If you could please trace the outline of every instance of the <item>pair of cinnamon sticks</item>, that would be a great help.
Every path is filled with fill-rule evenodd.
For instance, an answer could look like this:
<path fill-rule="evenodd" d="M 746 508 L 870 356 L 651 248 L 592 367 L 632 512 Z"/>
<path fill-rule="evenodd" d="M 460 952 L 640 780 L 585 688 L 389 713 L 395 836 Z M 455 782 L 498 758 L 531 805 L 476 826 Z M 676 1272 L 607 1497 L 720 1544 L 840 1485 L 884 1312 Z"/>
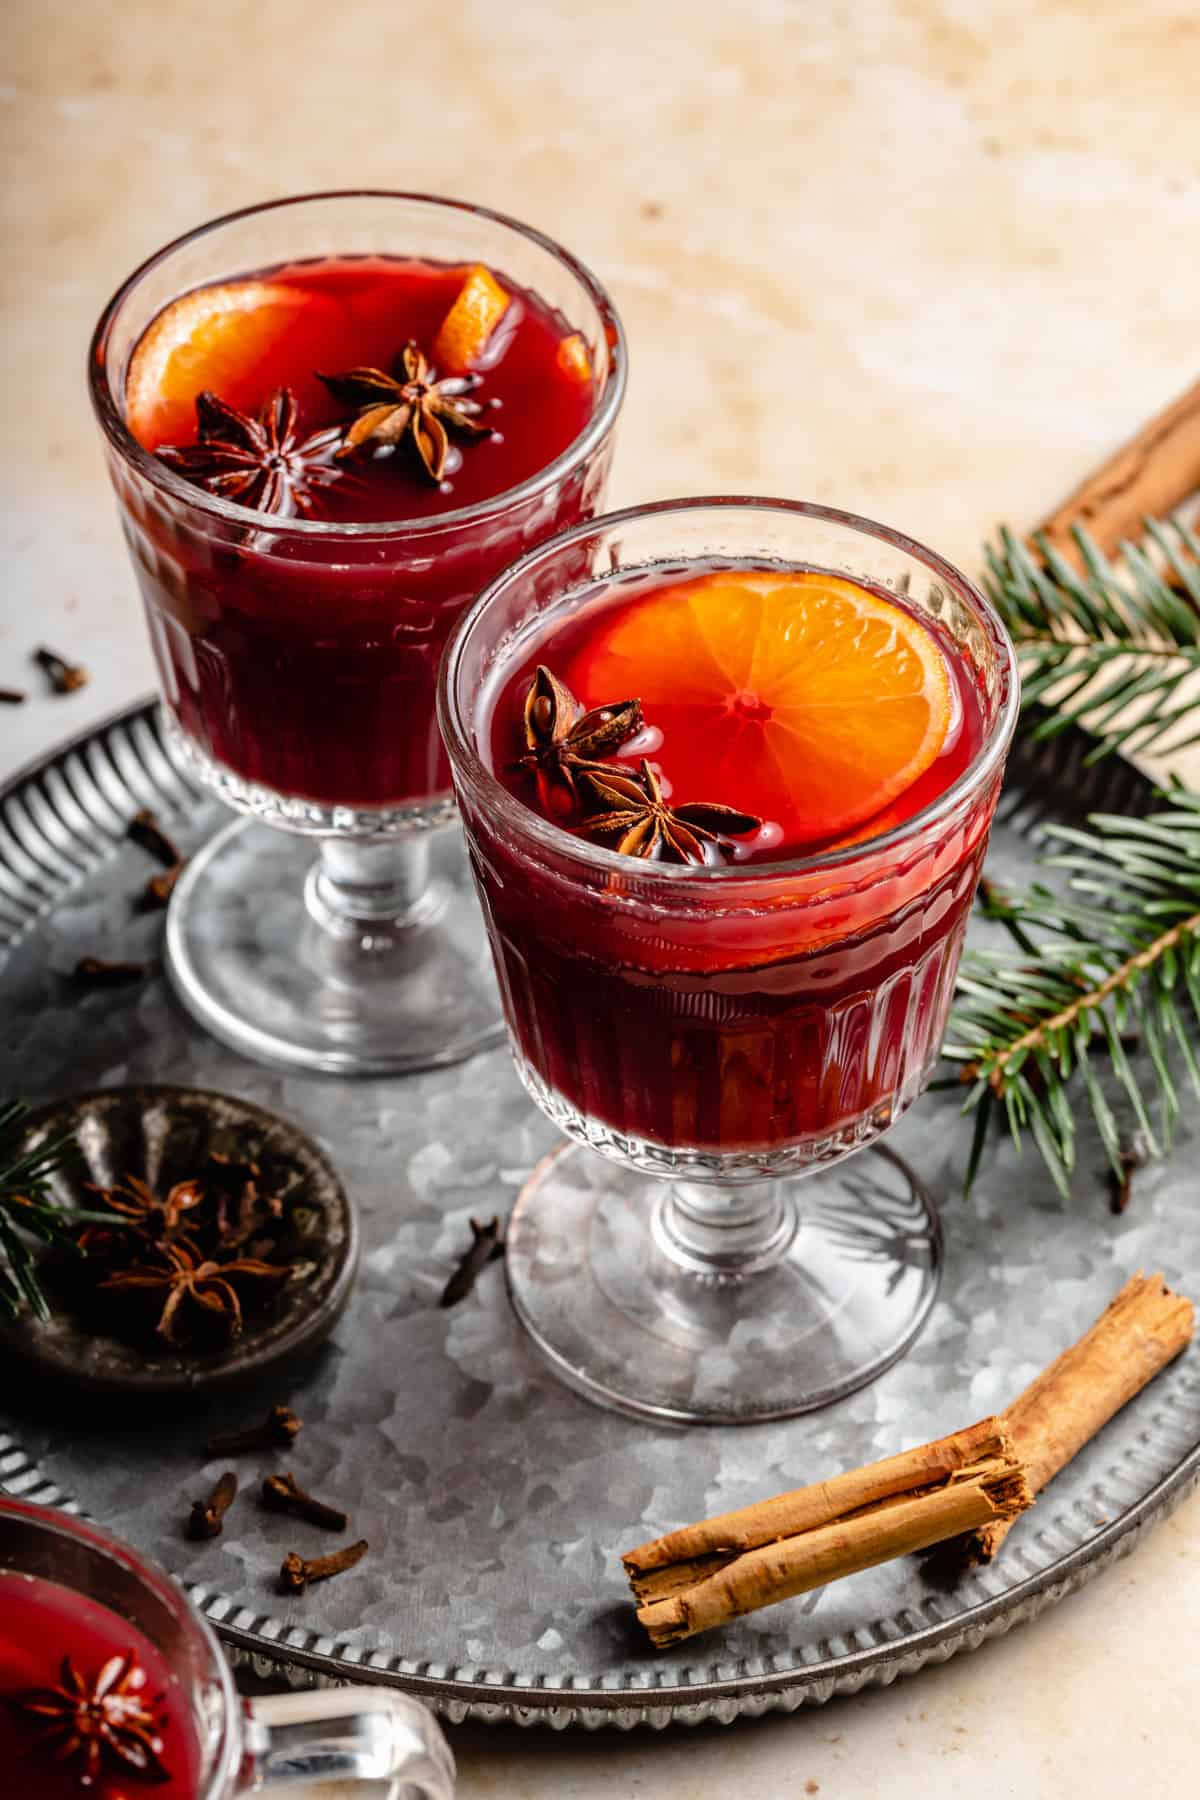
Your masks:
<path fill-rule="evenodd" d="M 669 1534 L 628 1552 L 623 1559 L 642 1624 L 656 1647 L 665 1647 L 744 1614 L 885 1561 L 952 1539 L 959 1540 L 965 1563 L 993 1558 L 1012 1524 L 1038 1493 L 1121 1408 L 1186 1347 L 1194 1331 L 1194 1309 L 1188 1300 L 1171 1292 L 1161 1275 L 1139 1274 L 1131 1278 L 1089 1331 L 1036 1378 L 1003 1414 L 871 1465 Z"/>

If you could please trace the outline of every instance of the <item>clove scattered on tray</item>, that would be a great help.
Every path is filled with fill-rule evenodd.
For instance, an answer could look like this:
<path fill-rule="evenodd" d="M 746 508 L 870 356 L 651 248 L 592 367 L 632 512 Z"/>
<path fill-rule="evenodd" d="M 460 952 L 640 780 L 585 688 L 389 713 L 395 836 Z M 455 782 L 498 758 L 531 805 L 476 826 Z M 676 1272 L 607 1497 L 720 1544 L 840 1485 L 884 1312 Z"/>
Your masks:
<path fill-rule="evenodd" d="M 26 703 L 28 695 L 22 690 L 0 687 L 0 704 L 17 706 Z"/>
<path fill-rule="evenodd" d="M 269 1510 L 284 1512 L 325 1529 L 341 1531 L 346 1529 L 349 1522 L 348 1515 L 342 1510 L 327 1504 L 304 1491 L 290 1473 L 265 1477 L 260 1492 L 261 1503 Z"/>
<path fill-rule="evenodd" d="M 289 1552 L 283 1560 L 279 1574 L 279 1590 L 286 1594 L 302 1594 L 309 1583 L 323 1580 L 341 1573 L 356 1565 L 367 1553 L 369 1546 L 365 1539 L 327 1556 L 306 1560 L 295 1552 Z"/>
<path fill-rule="evenodd" d="M 85 984 L 104 987 L 125 985 L 143 979 L 147 972 L 147 965 L 141 962 L 127 961 L 112 961 L 86 954 L 78 960 L 73 971 L 74 979 Z"/>
<path fill-rule="evenodd" d="M 471 1293 L 481 1272 L 490 1262 L 503 1256 L 505 1250 L 504 1231 L 499 1217 L 483 1223 L 473 1218 L 469 1221 L 472 1234 L 472 1243 L 464 1253 L 441 1293 L 439 1304 L 446 1309 L 459 1303 Z"/>
<path fill-rule="evenodd" d="M 157 860 L 162 866 L 162 870 L 148 879 L 142 893 L 143 905 L 154 907 L 166 906 L 188 860 L 166 831 L 152 809 L 142 808 L 132 816 L 126 829 L 126 837 Z"/>
<path fill-rule="evenodd" d="M 214 1435 L 208 1439 L 204 1450 L 208 1456 L 233 1455 L 270 1447 L 291 1445 L 303 1427 L 302 1421 L 291 1408 L 283 1404 L 277 1404 L 271 1407 L 264 1420 L 240 1429 Z"/>
<path fill-rule="evenodd" d="M 51 650 L 42 647 L 33 651 L 33 659 L 47 676 L 52 690 L 55 694 L 65 694 L 78 690 L 87 684 L 89 679 L 87 671 L 80 666 L 72 664 Z"/>
<path fill-rule="evenodd" d="M 224 1516 L 235 1499 L 238 1489 L 238 1480 L 234 1471 L 226 1471 L 218 1480 L 206 1499 L 193 1502 L 186 1529 L 187 1536 L 192 1540 L 201 1541 L 217 1537 L 222 1533 Z"/>

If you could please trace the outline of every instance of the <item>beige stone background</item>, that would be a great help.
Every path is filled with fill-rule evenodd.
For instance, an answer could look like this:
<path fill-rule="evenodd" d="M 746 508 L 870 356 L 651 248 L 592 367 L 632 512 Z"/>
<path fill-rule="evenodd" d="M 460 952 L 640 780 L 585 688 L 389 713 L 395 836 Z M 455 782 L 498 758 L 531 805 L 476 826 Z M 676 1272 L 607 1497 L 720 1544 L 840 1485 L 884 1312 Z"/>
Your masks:
<path fill-rule="evenodd" d="M 0 685 L 28 683 L 27 649 L 43 639 L 81 657 L 95 677 L 84 693 L 0 713 L 0 774 L 150 686 L 150 667 L 83 391 L 85 339 L 107 294 L 139 260 L 175 233 L 225 209 L 310 187 L 408 186 L 475 198 L 533 220 L 580 252 L 610 284 L 630 332 L 633 368 L 612 493 L 613 501 L 718 490 L 801 495 L 878 515 L 975 567 L 981 541 L 1000 518 L 1027 525 L 1116 442 L 1196 375 L 1200 222 L 1200 17 L 1193 6 L 1113 0 L 825 0 L 153 0 L 10 0 L 0 15 L 4 237 L 0 260 L 3 556 Z M 967 1785 L 978 1799 L 1196 1792 L 1200 1499 L 1126 1562 L 1031 1628 L 915 1680 L 808 1714 L 702 1733 L 566 1739 L 477 1729 L 454 1733 L 465 1800 L 574 1800 L 655 1793 L 699 1800 L 740 1792 L 850 1800 L 913 1800 Z"/>

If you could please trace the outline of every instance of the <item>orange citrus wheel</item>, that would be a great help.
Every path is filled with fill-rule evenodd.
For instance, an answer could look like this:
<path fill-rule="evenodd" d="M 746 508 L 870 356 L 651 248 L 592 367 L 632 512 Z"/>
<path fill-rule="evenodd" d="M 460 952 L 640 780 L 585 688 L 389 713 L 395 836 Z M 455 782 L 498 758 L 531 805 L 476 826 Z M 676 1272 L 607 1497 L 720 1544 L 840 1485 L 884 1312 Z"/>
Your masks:
<path fill-rule="evenodd" d="M 461 374 L 469 371 L 480 356 L 509 304 L 509 295 L 487 268 L 476 264 L 468 271 L 462 287 L 439 328 L 432 349 L 432 360 L 439 373 Z"/>
<path fill-rule="evenodd" d="M 313 308 L 312 297 L 297 289 L 265 281 L 244 280 L 196 290 L 172 302 L 153 322 L 131 358 L 126 387 L 127 419 L 133 434 L 148 448 L 195 439 L 195 396 L 206 387 L 226 397 L 235 397 L 249 376 L 263 366 L 268 355 L 281 349 Z"/>
<path fill-rule="evenodd" d="M 781 823 L 790 843 L 822 840 L 849 832 L 886 808 L 929 768 L 946 742 L 954 716 L 954 691 L 947 661 L 932 632 L 905 608 L 846 579 L 818 572 L 714 571 L 602 612 L 563 677 L 589 707 L 633 695 L 641 699 L 647 722 L 664 733 L 660 759 L 678 801 L 711 800 L 740 807 Z"/>

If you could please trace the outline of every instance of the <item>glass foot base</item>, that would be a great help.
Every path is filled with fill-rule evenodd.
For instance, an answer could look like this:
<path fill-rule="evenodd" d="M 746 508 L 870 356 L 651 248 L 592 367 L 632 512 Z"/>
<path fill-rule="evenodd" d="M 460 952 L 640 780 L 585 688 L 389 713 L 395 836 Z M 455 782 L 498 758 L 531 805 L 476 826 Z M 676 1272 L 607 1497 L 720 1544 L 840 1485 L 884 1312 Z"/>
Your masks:
<path fill-rule="evenodd" d="M 795 1415 L 830 1404 L 868 1383 L 902 1355 L 924 1324 L 937 1293 L 942 1257 L 939 1219 L 929 1194 L 894 1153 L 878 1145 L 798 1181 L 780 1182 L 781 1224 L 763 1254 L 741 1266 L 705 1266 L 683 1253 L 672 1227 L 671 1185 L 614 1165 L 580 1146 L 566 1145 L 539 1164 L 517 1201 L 508 1231 L 506 1265 L 512 1302 L 524 1327 L 560 1377 L 592 1401 L 638 1416 L 690 1423 L 753 1423 Z"/>
<path fill-rule="evenodd" d="M 428 880 L 404 919 L 383 917 L 355 922 L 351 930 L 333 916 L 323 922 L 313 842 L 241 819 L 223 830 L 190 861 L 171 898 L 166 929 L 167 969 L 181 1000 L 205 1029 L 249 1057 L 289 1067 L 343 1074 L 389 1074 L 455 1062 L 503 1039 L 501 1013 L 485 932 L 459 830 L 421 833 L 429 857 Z"/>

